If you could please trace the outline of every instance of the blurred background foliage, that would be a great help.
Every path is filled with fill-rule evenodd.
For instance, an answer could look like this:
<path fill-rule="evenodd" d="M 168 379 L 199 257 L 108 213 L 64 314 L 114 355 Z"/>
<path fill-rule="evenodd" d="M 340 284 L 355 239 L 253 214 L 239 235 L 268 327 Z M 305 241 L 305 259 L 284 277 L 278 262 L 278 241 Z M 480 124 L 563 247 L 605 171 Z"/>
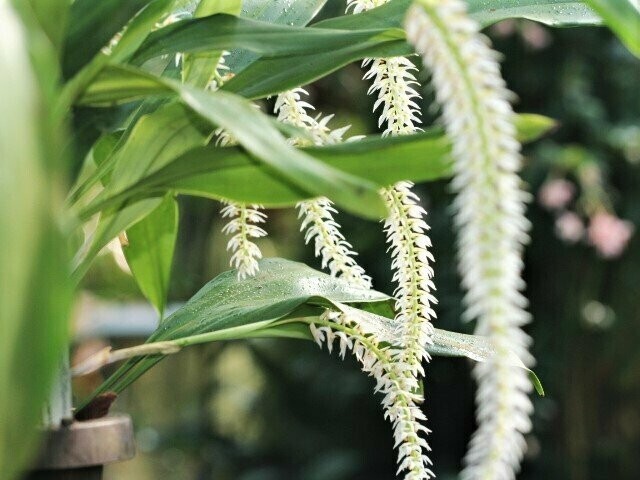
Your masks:
<path fill-rule="evenodd" d="M 372 480 L 393 478 L 395 470 L 389 425 L 383 420 L 378 400 L 371 395 L 373 384 L 350 358 L 343 363 L 309 343 L 290 340 L 261 340 L 193 347 L 161 363 L 121 396 L 115 408 L 132 414 L 136 425 L 139 454 L 133 461 L 108 467 L 105 477 L 110 480 L 284 480 Z M 554 224 L 559 214 L 533 200 L 528 213 L 533 225 L 525 273 L 534 321 L 527 329 L 535 341 L 536 370 L 544 384 L 548 396 L 535 399 L 534 431 L 528 436 L 529 449 L 521 479 L 640 479 L 640 247 L 637 233 L 619 257 L 603 259 L 591 245 L 562 238 Z M 518 95 L 516 111 L 540 113 L 559 120 L 556 132 L 525 148 L 526 166 L 522 174 L 534 195 L 549 178 L 566 178 L 579 190 L 573 208 L 585 219 L 590 213 L 583 203 L 589 187 L 581 181 L 585 166 L 596 172 L 602 203 L 640 229 L 640 104 L 638 63 L 604 27 L 552 30 L 524 20 L 499 23 L 488 32 L 504 56 L 503 71 L 510 88 Z M 435 471 L 441 480 L 455 478 L 474 424 L 473 385 L 468 361 L 437 358 L 427 368 L 425 409 L 429 419 Z M 181 227 L 171 285 L 171 301 L 186 300 L 208 280 L 229 267 L 217 203 L 195 198 L 181 199 Z M 428 214 L 435 255 L 438 327 L 470 333 L 474 326 L 460 322 L 462 309 L 451 216 L 451 196 L 445 181 L 419 186 Z M 332 126 L 352 125 L 351 134 L 376 133 L 376 120 L 359 65 L 352 65 L 310 87 L 312 102 L 322 113 L 336 113 Z M 378 290 L 393 292 L 381 225 L 342 215 L 339 220 Z M 311 248 L 304 248 L 294 210 L 269 211 L 268 236 L 259 243 L 264 255 L 299 259 L 319 268 Z M 140 298 L 133 281 L 115 267 L 111 257 L 102 257 L 85 281 L 87 290 L 114 301 Z M 431 93 L 425 88 L 423 107 L 426 125 L 437 119 L 437 112 L 428 111 Z M 101 378 L 86 377 L 75 385 L 80 392 L 94 387 Z M 330 2 L 324 13 L 333 16 L 343 8 L 342 2 Z M 115 347 L 138 343 L 140 339 L 115 342 Z M 91 350 L 99 340 L 79 346 Z M 426 85 L 429 78 L 422 72 L 419 80 Z"/>

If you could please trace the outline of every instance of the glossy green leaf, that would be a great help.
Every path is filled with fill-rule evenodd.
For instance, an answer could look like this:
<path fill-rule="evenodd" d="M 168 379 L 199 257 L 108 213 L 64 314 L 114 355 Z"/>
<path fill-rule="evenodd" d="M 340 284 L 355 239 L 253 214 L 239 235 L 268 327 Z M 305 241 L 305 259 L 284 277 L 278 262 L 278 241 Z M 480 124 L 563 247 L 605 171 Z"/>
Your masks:
<path fill-rule="evenodd" d="M 276 170 L 279 175 L 298 187 L 315 195 L 329 196 L 346 210 L 368 218 L 378 218 L 386 216 L 386 208 L 374 184 L 338 170 L 329 167 L 301 151 L 290 146 L 274 125 L 271 119 L 254 108 L 251 103 L 235 95 L 220 91 L 208 92 L 148 74 L 139 70 L 113 66 L 104 72 L 102 78 L 112 72 L 124 76 L 137 77 L 158 83 L 158 92 L 171 89 L 178 95 L 183 104 L 213 124 L 224 129 L 253 156 Z M 96 99 L 95 90 L 90 89 L 82 102 L 90 102 Z M 111 89 L 113 99 L 122 94 L 119 88 Z M 105 98 L 104 89 L 98 88 L 100 98 Z M 99 86 L 109 82 L 98 81 Z"/>
<path fill-rule="evenodd" d="M 536 21 L 554 27 L 563 27 L 597 25 L 601 24 L 601 18 L 591 9 L 587 5 L 588 1 L 561 0 L 467 0 L 470 15 L 484 26 L 489 25 L 508 18 L 521 18 Z"/>
<path fill-rule="evenodd" d="M 294 3 L 289 0 L 242 0 L 241 17 L 270 23 L 278 25 L 287 25 L 300 27 L 308 24 L 318 13 L 328 0 L 296 0 Z M 259 56 L 247 50 L 233 49 L 225 60 L 231 71 L 236 73 L 241 71 L 248 65 L 257 59 Z"/>
<path fill-rule="evenodd" d="M 91 60 L 127 23 L 135 14 L 148 4 L 150 0 L 77 0 L 72 3 L 68 23 L 67 35 L 65 44 L 64 67 L 65 76 L 70 77 Z"/>
<path fill-rule="evenodd" d="M 635 56 L 640 58 L 640 5 L 632 0 L 585 0 L 586 3 L 603 18 L 605 22 L 616 34 L 626 46 Z"/>
<path fill-rule="evenodd" d="M 368 57 L 382 57 L 413 54 L 412 48 L 403 40 L 388 41 L 385 37 L 351 44 L 345 47 L 328 51 L 319 44 L 316 54 L 275 58 L 266 56 L 254 62 L 225 85 L 224 89 L 251 98 L 260 98 L 276 94 L 296 86 L 308 84 L 353 62 Z M 470 14 L 485 27 L 506 18 L 530 18 L 553 26 L 588 25 L 600 25 L 600 19 L 581 2 L 571 2 L 556 0 L 496 0 L 492 2 L 477 0 L 469 0 Z M 323 21 L 311 26 L 316 28 L 346 30 L 402 28 L 405 13 L 412 0 L 395 0 L 382 6 L 357 15 L 347 15 Z"/>
<path fill-rule="evenodd" d="M 152 33 L 139 49 L 132 61 L 138 65 L 153 57 L 181 52 L 190 53 L 237 48 L 246 49 L 265 56 L 280 56 L 316 53 L 318 49 L 335 50 L 348 47 L 355 43 L 372 42 L 382 42 L 403 39 L 405 35 L 398 29 L 370 29 L 338 30 L 326 28 L 304 28 L 280 25 L 241 18 L 230 15 L 219 14 L 211 16 L 180 21 Z"/>
<path fill-rule="evenodd" d="M 138 285 L 145 296 L 154 306 L 162 319 L 167 296 L 171 269 L 178 229 L 178 206 L 176 201 L 170 193 L 162 201 L 157 208 L 139 222 L 126 230 L 127 242 L 123 249 L 127 262 Z"/>
<path fill-rule="evenodd" d="M 354 286 L 345 281 L 312 269 L 303 264 L 273 257 L 261 261 L 258 275 L 240 281 L 235 270 L 225 272 L 207 284 L 181 308 L 162 322 L 146 343 L 148 347 L 154 344 L 173 352 L 182 347 L 212 341 L 253 337 L 276 336 L 310 339 L 309 329 L 304 327 L 304 319 L 315 318 L 326 308 L 342 310 L 356 317 L 366 331 L 375 333 L 382 341 L 395 338 L 394 320 L 367 311 L 347 306 L 379 305 L 384 308 L 378 310 L 393 313 L 390 306 L 394 301 L 383 293 Z M 436 330 L 433 346 L 427 347 L 433 355 L 462 356 L 486 362 L 494 356 L 494 350 L 485 338 Z M 93 395 L 106 391 L 120 392 L 164 357 L 161 353 L 137 357 L 130 360 L 117 370 Z M 303 328 L 295 328 L 295 322 L 303 322 Z M 514 357 L 514 365 L 521 366 L 521 362 Z"/>
<path fill-rule="evenodd" d="M 183 82 L 197 87 L 204 88 L 208 86 L 213 78 L 220 60 L 222 51 L 209 51 L 195 54 L 186 54 L 183 56 L 182 73 Z M 199 18 L 221 13 L 239 16 L 242 4 L 242 0 L 201 0 L 197 6 L 194 13 L 194 18 Z"/>
<path fill-rule="evenodd" d="M 170 189 L 184 194 L 217 199 L 229 199 L 241 202 L 262 204 L 269 207 L 280 207 L 289 206 L 313 196 L 272 172 L 266 165 L 259 163 L 241 148 L 224 148 L 204 147 L 189 151 L 160 170 L 118 195 L 97 201 L 88 207 L 87 215 L 110 208 L 126 200 L 143 198 L 162 194 Z M 421 182 L 447 177 L 451 174 L 449 158 L 450 144 L 441 130 L 433 129 L 424 133 L 408 136 L 381 138 L 372 137 L 360 141 L 331 146 L 308 148 L 307 152 L 331 166 L 381 185 L 389 185 L 401 180 Z M 526 114 L 517 117 L 519 139 L 524 142 L 536 139 L 555 125 L 552 120 L 538 115 Z"/>

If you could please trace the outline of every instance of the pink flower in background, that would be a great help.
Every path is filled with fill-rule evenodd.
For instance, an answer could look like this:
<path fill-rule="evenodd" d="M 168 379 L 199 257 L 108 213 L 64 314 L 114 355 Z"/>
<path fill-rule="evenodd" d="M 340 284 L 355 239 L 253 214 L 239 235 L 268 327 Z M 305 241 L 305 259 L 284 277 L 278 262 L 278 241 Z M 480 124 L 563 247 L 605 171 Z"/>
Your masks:
<path fill-rule="evenodd" d="M 555 231 L 559 238 L 569 243 L 576 243 L 583 237 L 585 229 L 582 219 L 574 212 L 565 212 L 558 217 L 555 223 Z"/>
<path fill-rule="evenodd" d="M 614 258 L 619 256 L 624 250 L 635 229 L 630 222 L 622 220 L 608 213 L 597 213 L 592 218 L 588 230 L 588 237 L 589 241 L 596 249 L 601 256 L 605 258 Z"/>
<path fill-rule="evenodd" d="M 570 182 L 564 179 L 553 179 L 545 182 L 540 189 L 538 195 L 538 199 L 541 205 L 548 209 L 561 209 L 573 198 L 575 191 L 575 186 Z"/>

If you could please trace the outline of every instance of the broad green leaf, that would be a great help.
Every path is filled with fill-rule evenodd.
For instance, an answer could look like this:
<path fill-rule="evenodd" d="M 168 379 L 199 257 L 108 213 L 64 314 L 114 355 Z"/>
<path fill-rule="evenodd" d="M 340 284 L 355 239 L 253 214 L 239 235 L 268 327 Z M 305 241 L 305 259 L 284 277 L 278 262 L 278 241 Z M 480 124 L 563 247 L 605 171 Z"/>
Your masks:
<path fill-rule="evenodd" d="M 49 41 L 38 43 L 53 34 L 48 21 L 43 32 L 39 23 L 29 20 L 23 23 L 8 1 L 0 0 L 0 104 L 4 113 L 0 116 L 0 272 L 0 413 L 0 471 L 3 479 L 13 480 L 36 452 L 37 426 L 61 355 L 66 346 L 70 291 L 64 245 L 57 227 L 57 213 L 54 209 L 59 201 L 55 195 L 57 188 L 63 188 L 60 179 L 64 165 L 57 149 L 60 140 L 49 115 L 50 100 L 57 77 L 45 78 L 56 58 L 55 45 Z M 48 12 L 57 14 L 64 21 L 66 5 L 51 2 Z"/>
<path fill-rule="evenodd" d="M 138 285 L 145 296 L 156 307 L 161 319 L 165 307 L 174 252 L 178 229 L 178 206 L 176 201 L 170 193 L 162 201 L 159 206 L 143 219 L 126 231 L 127 237 L 127 244 L 123 249 L 128 264 Z"/>
<path fill-rule="evenodd" d="M 243 0 L 242 3 L 241 17 L 270 23 L 278 25 L 287 25 L 300 27 L 308 24 L 318 13 L 328 0 L 296 0 L 294 3 L 289 0 Z M 259 56 L 249 51 L 245 50 L 233 49 L 225 60 L 231 71 L 237 73 L 256 60 Z"/>
<path fill-rule="evenodd" d="M 91 215 L 103 209 L 108 209 L 124 201 L 159 195 L 171 190 L 184 194 L 217 199 L 228 199 L 248 203 L 258 203 L 270 207 L 280 207 L 291 206 L 312 196 L 271 171 L 268 167 L 256 161 L 245 151 L 239 148 L 215 148 L 210 146 L 192 150 L 177 158 L 161 170 L 141 180 L 126 191 L 112 197 L 100 199 L 88 206 L 84 215 Z M 451 174 L 449 157 L 450 145 L 448 139 L 440 129 L 432 129 L 424 133 L 408 136 L 381 138 L 372 137 L 360 141 L 331 146 L 308 148 L 307 152 L 331 166 L 349 173 L 369 180 L 381 186 L 389 185 L 401 180 L 411 180 L 415 182 L 429 181 L 447 177 Z M 520 141 L 526 142 L 534 140 L 555 125 L 551 119 L 537 115 L 527 114 L 516 117 Z"/>
<path fill-rule="evenodd" d="M 601 18 L 587 6 L 587 0 L 466 0 L 469 14 L 484 27 L 508 18 L 520 18 L 533 20 L 556 27 L 595 25 L 601 24 Z M 414 0 L 394 0 L 371 11 L 371 17 L 366 20 L 367 28 L 401 28 L 404 20 L 405 12 Z M 363 21 L 359 19 L 357 15 L 347 15 L 315 23 L 314 27 L 346 29 L 363 28 Z"/>
<path fill-rule="evenodd" d="M 205 118 L 229 132 L 248 152 L 297 186 L 315 194 L 329 197 L 343 209 L 366 218 L 377 219 L 386 216 L 386 208 L 374 184 L 328 166 L 309 155 L 290 146 L 266 116 L 256 111 L 249 102 L 235 95 L 224 92 L 214 92 L 210 94 L 184 86 L 178 91 L 183 102 Z"/>
<path fill-rule="evenodd" d="M 337 30 L 326 28 L 304 28 L 279 25 L 236 17 L 231 15 L 219 14 L 211 16 L 180 21 L 152 33 L 137 52 L 132 62 L 139 65 L 153 57 L 181 52 L 186 53 L 193 53 L 236 48 L 246 49 L 265 56 L 280 56 L 316 53 L 318 49 L 335 50 L 349 47 L 355 43 L 372 42 L 382 42 L 403 39 L 405 35 L 398 29 L 371 29 Z"/>
<path fill-rule="evenodd" d="M 381 341 L 392 341 L 395 337 L 394 320 L 349 306 L 380 305 L 393 315 L 391 298 L 381 293 L 354 286 L 345 281 L 312 269 L 303 264 L 282 259 L 273 258 L 260 261 L 260 269 L 256 276 L 239 281 L 235 270 L 225 272 L 207 284 L 181 308 L 162 322 L 146 343 L 147 348 L 157 344 L 160 349 L 153 355 L 146 355 L 130 360 L 114 373 L 94 394 L 109 391 L 120 392 L 164 357 L 162 351 L 173 352 L 185 346 L 219 340 L 269 336 L 278 336 L 311 339 L 308 328 L 289 328 L 297 322 L 313 321 L 326 308 L 341 310 L 357 319 L 364 331 L 376 334 Z M 479 361 L 488 361 L 494 356 L 494 350 L 485 338 L 436 330 L 434 345 L 427 348 L 435 355 L 464 356 Z M 513 364 L 520 367 L 522 363 L 514 357 Z"/>
<path fill-rule="evenodd" d="M 117 237 L 124 231 L 137 223 L 148 215 L 160 205 L 162 199 L 152 198 L 122 206 L 117 212 L 111 214 L 103 215 L 99 218 L 96 228 L 92 235 L 86 240 L 84 245 L 77 253 L 73 261 L 74 269 L 72 277 L 76 283 L 82 278 L 89 268 L 95 257 L 109 241 Z"/>
<path fill-rule="evenodd" d="M 205 144 L 209 132 L 203 129 L 199 118 L 179 104 L 173 103 L 163 106 L 148 115 L 144 115 L 136 122 L 121 148 L 114 149 L 114 153 L 99 166 L 93 177 L 84 181 L 82 185 L 90 185 L 97 182 L 94 178 L 100 179 L 112 169 L 110 181 L 98 197 L 112 195 L 118 192 L 125 190 L 145 176 L 161 168 L 176 157 L 197 146 Z M 96 231 L 85 243 L 76 256 L 74 274 L 77 279 L 82 277 L 95 257 L 106 244 L 129 227 L 139 221 L 156 208 L 160 200 L 153 200 L 135 203 L 123 202 L 118 205 L 118 212 L 107 212 L 100 218 Z M 84 217 L 80 220 L 90 220 Z"/>
<path fill-rule="evenodd" d="M 177 339 L 210 332 L 230 332 L 235 336 L 249 335 L 277 320 L 287 316 L 307 302 L 314 300 L 318 304 L 329 305 L 327 299 L 344 303 L 378 301 L 387 301 L 386 295 L 352 285 L 312 269 L 303 264 L 281 259 L 265 259 L 260 262 L 260 269 L 256 276 L 239 281 L 235 270 L 225 272 L 208 283 L 181 308 L 163 321 L 157 331 L 148 339 L 148 343 Z M 95 394 L 105 391 L 121 391 L 163 357 L 156 355 L 134 359 L 126 363 L 105 382 Z"/>
<path fill-rule="evenodd" d="M 600 25 L 602 20 L 594 11 L 587 6 L 588 1 L 564 0 L 467 0 L 470 15 L 484 26 L 489 25 L 508 18 L 521 18 L 536 21 L 554 27 L 562 27 Z"/>
<path fill-rule="evenodd" d="M 64 67 L 65 76 L 68 78 L 78 71 L 92 59 L 127 23 L 131 18 L 147 4 L 150 0 L 77 0 L 72 3 L 68 23 L 67 36 L 65 44 Z"/>
<path fill-rule="evenodd" d="M 143 115 L 135 124 L 124 145 L 116 152 L 112 161 L 114 163 L 112 179 L 106 187 L 106 192 L 118 192 L 137 182 L 140 178 L 162 167 L 181 154 L 197 146 L 205 144 L 211 129 L 206 127 L 202 122 L 182 105 L 178 103 L 169 103 L 147 115 Z"/>
<path fill-rule="evenodd" d="M 605 22 L 635 56 L 640 58 L 640 6 L 636 0 L 585 0 L 585 2 L 603 18 Z"/>
<path fill-rule="evenodd" d="M 320 45 L 315 54 L 275 58 L 266 56 L 254 62 L 228 82 L 223 88 L 249 98 L 260 98 L 276 94 L 296 86 L 308 84 L 353 62 L 366 57 L 382 57 L 413 54 L 412 48 L 402 39 L 391 41 L 383 38 L 350 44 L 346 47 L 328 51 Z M 490 2 L 479 0 L 469 0 L 470 14 L 485 27 L 506 18 L 530 18 L 553 26 L 588 25 L 599 25 L 601 19 L 580 2 L 571 2 L 556 0 L 497 0 Z M 406 10 L 412 0 L 395 0 L 382 6 L 357 15 L 347 15 L 316 23 L 311 26 L 315 28 L 345 30 L 402 28 Z"/>
<path fill-rule="evenodd" d="M 197 54 L 185 54 L 183 58 L 182 73 L 183 82 L 197 87 L 204 88 L 209 85 L 216 71 L 216 69 L 221 58 L 221 51 L 210 51 Z M 201 0 L 194 12 L 194 17 L 199 18 L 221 13 L 239 16 L 242 4 L 242 0 Z"/>
<path fill-rule="evenodd" d="M 152 75 L 135 69 L 111 66 L 108 71 L 116 71 L 118 75 L 137 77 L 157 82 L 159 91 L 173 90 L 184 104 L 203 118 L 228 132 L 241 145 L 256 158 L 273 168 L 283 177 L 298 187 L 316 196 L 321 195 L 328 196 L 347 211 L 369 218 L 378 218 L 386 216 L 386 208 L 374 184 L 329 167 L 301 151 L 290 146 L 274 125 L 271 119 L 254 108 L 251 103 L 240 97 L 223 91 L 207 92 Z M 90 89 L 83 101 L 90 101 L 95 98 L 95 91 Z M 104 91 L 100 87 L 98 91 L 101 98 L 105 97 Z M 117 96 L 123 93 L 117 89 L 112 89 Z"/>

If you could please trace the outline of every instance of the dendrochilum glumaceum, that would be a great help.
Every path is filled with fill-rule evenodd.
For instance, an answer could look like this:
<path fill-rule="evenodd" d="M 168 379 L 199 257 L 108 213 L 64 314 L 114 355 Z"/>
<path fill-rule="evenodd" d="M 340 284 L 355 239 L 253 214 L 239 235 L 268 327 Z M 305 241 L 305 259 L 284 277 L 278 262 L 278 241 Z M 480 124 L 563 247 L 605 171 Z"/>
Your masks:
<path fill-rule="evenodd" d="M 393 280 L 398 284 L 395 293 L 398 343 L 401 348 L 398 359 L 405 368 L 403 372 L 407 382 L 414 382 L 417 387 L 418 378 L 424 376 L 423 362 L 431 360 L 425 346 L 432 343 L 433 327 L 431 321 L 435 316 L 432 306 L 437 301 L 431 292 L 435 290 L 433 282 L 433 270 L 430 264 L 434 260 L 430 250 L 431 242 L 427 234 L 429 228 L 425 220 L 426 212 L 420 205 L 418 196 L 411 190 L 413 185 L 409 182 L 400 182 L 381 191 L 391 212 L 385 221 L 385 230 L 392 257 Z M 394 57 L 383 59 L 366 59 L 362 65 L 370 67 L 364 78 L 373 81 L 368 93 L 377 93 L 378 97 L 374 105 L 374 111 L 381 107 L 382 111 L 379 120 L 379 126 L 386 125 L 383 136 L 413 134 L 420 130 L 419 107 L 416 101 L 420 96 L 413 86 L 419 85 L 412 72 L 417 68 L 407 57 Z M 384 4 L 389 0 L 349 0 L 347 9 L 356 14 Z"/>
<path fill-rule="evenodd" d="M 520 147 L 513 122 L 514 116 L 509 100 L 511 96 L 501 76 L 496 53 L 490 48 L 488 39 L 479 33 L 479 25 L 467 15 L 465 2 L 461 0 L 417 0 L 407 13 L 405 23 L 408 40 L 422 56 L 426 67 L 430 69 L 438 103 L 442 106 L 444 125 L 453 145 L 456 224 L 459 231 L 459 266 L 466 291 L 466 318 L 477 319 L 477 334 L 489 336 L 498 352 L 493 360 L 476 364 L 474 374 L 478 381 L 477 402 L 478 429 L 471 440 L 462 475 L 464 479 L 508 480 L 514 478 L 525 450 L 525 435 L 531 428 L 532 404 L 528 396 L 531 389 L 526 370 L 512 366 L 509 361 L 510 351 L 530 366 L 533 360 L 528 351 L 530 340 L 520 327 L 529 321 L 521 276 L 523 246 L 527 239 L 528 222 L 525 217 L 527 195 L 521 188 L 521 181 L 517 173 L 521 165 Z"/>
<path fill-rule="evenodd" d="M 419 405 L 424 398 L 417 392 L 417 379 L 412 375 L 406 375 L 407 366 L 403 361 L 404 349 L 381 342 L 375 335 L 363 329 L 363 323 L 357 317 L 357 310 L 352 313 L 335 312 L 328 310 L 315 323 L 310 326 L 313 337 L 320 347 L 325 346 L 332 352 L 334 342 L 338 340 L 340 357 L 344 358 L 346 351 L 350 349 L 361 364 L 363 371 L 376 379 L 375 391 L 383 394 L 382 405 L 387 419 L 392 423 L 394 430 L 394 442 L 398 450 L 399 462 L 398 473 L 405 472 L 405 480 L 425 480 L 435 477 L 430 469 L 431 461 L 426 455 L 429 447 L 424 437 L 430 432 L 424 425 L 426 418 Z"/>
<path fill-rule="evenodd" d="M 230 262 L 231 266 L 236 267 L 238 274 L 238 278 L 243 279 L 249 276 L 254 276 L 259 270 L 258 260 L 262 257 L 262 253 L 253 240 L 267 235 L 266 231 L 257 225 L 266 221 L 266 214 L 260 211 L 261 205 L 248 205 L 236 203 L 227 203 L 221 210 L 222 217 L 231 219 L 222 229 L 223 234 L 232 235 L 227 245 L 227 249 L 233 252 Z"/>
<path fill-rule="evenodd" d="M 224 202 L 224 206 L 221 210 L 221 216 L 230 220 L 222 227 L 222 233 L 231 236 L 227 244 L 227 250 L 232 252 L 229 265 L 237 269 L 238 278 L 243 279 L 256 274 L 259 270 L 258 260 L 263 257 L 260 249 L 254 240 L 266 236 L 267 232 L 257 224 L 266 223 L 267 216 L 262 210 L 263 206 L 254 204 L 249 205 L 232 202 Z M 220 87 L 224 81 L 224 74 L 229 70 L 225 63 L 225 57 L 228 52 L 223 52 L 220 57 L 212 81 L 207 88 L 214 90 Z M 234 137 L 223 129 L 218 128 L 213 133 L 217 136 L 216 145 L 221 146 L 232 146 L 237 143 Z"/>
<path fill-rule="evenodd" d="M 326 196 L 315 199 L 299 202 L 297 206 L 301 220 L 301 231 L 304 231 L 305 243 L 314 242 L 315 255 L 321 258 L 323 268 L 328 268 L 331 275 L 345 279 L 350 283 L 367 288 L 371 288 L 371 279 L 354 259 L 355 253 L 340 231 L 340 226 L 334 219 L 333 213 L 337 213 L 331 201 Z M 279 121 L 305 129 L 310 135 L 310 139 L 293 138 L 292 143 L 297 146 L 302 146 L 311 144 L 322 145 L 341 143 L 349 126 L 333 130 L 327 126 L 333 115 L 311 117 L 307 111 L 315 108 L 301 97 L 308 95 L 304 89 L 297 88 L 281 93 L 276 100 L 274 109 Z"/>

